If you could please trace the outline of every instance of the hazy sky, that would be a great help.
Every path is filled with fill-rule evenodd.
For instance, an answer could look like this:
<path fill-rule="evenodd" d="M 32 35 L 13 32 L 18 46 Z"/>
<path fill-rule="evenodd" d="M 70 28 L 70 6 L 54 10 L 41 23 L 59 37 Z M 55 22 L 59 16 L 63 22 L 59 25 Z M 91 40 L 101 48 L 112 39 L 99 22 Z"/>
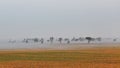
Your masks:
<path fill-rule="evenodd" d="M 52 36 L 59 37 L 63 37 L 82 36 L 87 36 L 100 37 L 98 36 L 105 37 L 120 37 L 120 0 L 0 0 L 0 39 L 9 39 L 13 38 L 13 39 L 17 38 L 34 37 L 47 37 Z"/>

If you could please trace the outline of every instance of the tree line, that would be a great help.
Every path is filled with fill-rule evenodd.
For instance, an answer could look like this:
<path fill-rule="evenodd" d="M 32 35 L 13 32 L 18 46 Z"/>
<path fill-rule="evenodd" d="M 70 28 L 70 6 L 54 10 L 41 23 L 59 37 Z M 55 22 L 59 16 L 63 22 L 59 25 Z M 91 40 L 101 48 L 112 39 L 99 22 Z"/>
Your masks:
<path fill-rule="evenodd" d="M 41 42 L 39 43 L 44 44 L 46 42 L 51 43 L 51 45 L 54 41 L 58 41 L 61 45 L 61 43 L 66 42 L 68 44 L 72 43 L 70 42 L 75 42 L 82 41 L 80 42 L 88 40 L 87 41 L 87 43 L 91 43 L 91 41 L 99 41 L 99 42 L 103 39 L 100 37 L 96 38 L 90 37 L 81 37 L 77 38 L 73 37 L 72 39 L 68 38 L 64 38 L 60 37 L 58 38 L 50 37 L 50 38 L 46 40 L 43 38 L 27 38 L 22 41 L 22 42 L 27 43 L 29 43 L 31 41 L 35 43 Z"/>

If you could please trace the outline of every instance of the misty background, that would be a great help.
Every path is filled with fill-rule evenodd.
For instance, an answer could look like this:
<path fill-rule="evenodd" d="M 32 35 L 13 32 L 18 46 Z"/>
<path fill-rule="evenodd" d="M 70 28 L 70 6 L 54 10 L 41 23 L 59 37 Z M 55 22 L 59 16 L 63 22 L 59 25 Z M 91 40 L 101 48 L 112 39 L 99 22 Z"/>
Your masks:
<path fill-rule="evenodd" d="M 0 40 L 11 39 L 21 39 L 31 37 L 41 37 L 46 38 L 51 36 L 58 37 L 75 37 L 73 36 L 80 37 L 90 36 L 95 37 L 120 37 L 120 0 L 1 0 L 0 3 Z"/>

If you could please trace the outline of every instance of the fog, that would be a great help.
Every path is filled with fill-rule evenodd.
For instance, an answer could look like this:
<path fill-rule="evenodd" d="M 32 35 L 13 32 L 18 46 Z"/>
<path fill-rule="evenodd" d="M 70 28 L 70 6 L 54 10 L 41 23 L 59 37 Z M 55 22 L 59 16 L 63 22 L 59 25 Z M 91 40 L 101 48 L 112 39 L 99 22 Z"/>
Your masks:
<path fill-rule="evenodd" d="M 17 39 L 22 38 L 20 39 L 31 37 L 48 37 L 52 36 L 59 37 L 70 37 L 77 36 L 75 37 L 83 36 L 102 37 L 120 37 L 120 30 L 119 32 L 120 26 L 119 28 L 120 22 L 120 4 L 120 0 L 18 0 L 1 0 L 0 3 L 0 39 Z"/>

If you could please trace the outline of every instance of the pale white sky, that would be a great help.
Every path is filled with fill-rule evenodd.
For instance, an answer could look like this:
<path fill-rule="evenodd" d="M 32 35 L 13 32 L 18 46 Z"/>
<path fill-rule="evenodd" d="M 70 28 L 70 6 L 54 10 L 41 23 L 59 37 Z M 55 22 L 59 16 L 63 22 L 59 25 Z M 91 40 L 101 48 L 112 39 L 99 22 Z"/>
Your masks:
<path fill-rule="evenodd" d="M 0 39 L 22 38 L 29 37 L 47 37 L 51 36 L 60 37 L 64 37 L 81 36 L 106 37 L 120 37 L 120 0 L 1 0 L 0 3 Z"/>

